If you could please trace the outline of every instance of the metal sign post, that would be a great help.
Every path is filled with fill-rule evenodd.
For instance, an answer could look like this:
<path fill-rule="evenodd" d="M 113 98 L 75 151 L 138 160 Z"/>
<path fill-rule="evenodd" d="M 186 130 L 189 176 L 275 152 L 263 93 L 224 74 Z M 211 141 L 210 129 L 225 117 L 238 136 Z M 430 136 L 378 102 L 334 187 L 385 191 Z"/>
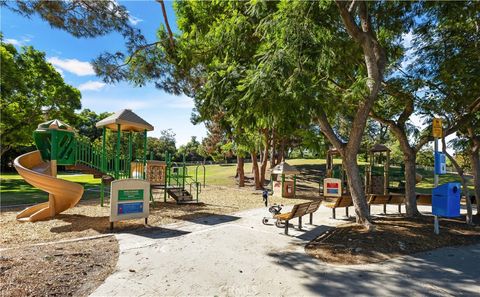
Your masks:
<path fill-rule="evenodd" d="M 433 120 L 433 129 L 432 133 L 434 138 L 434 154 L 437 155 L 438 151 L 438 139 L 443 136 L 442 125 L 442 121 L 440 118 L 436 118 L 434 119 Z M 434 163 L 434 188 L 438 187 L 439 181 L 439 175 L 438 175 L 436 170 L 435 169 L 438 165 Z M 435 215 L 434 218 L 434 233 L 438 235 L 439 233 L 439 219 L 437 215 Z M 436 157 L 434 160 L 435 163 L 439 161 Z"/>

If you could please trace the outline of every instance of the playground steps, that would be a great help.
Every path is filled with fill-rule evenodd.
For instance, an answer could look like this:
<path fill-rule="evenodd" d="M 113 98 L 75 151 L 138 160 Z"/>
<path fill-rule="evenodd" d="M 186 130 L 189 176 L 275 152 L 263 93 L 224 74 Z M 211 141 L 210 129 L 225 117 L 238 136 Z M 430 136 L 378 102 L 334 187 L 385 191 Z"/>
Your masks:
<path fill-rule="evenodd" d="M 168 195 L 178 202 L 177 203 L 181 204 L 182 203 L 196 203 L 196 200 L 193 200 L 193 197 L 188 191 L 181 188 L 168 188 L 167 191 Z"/>

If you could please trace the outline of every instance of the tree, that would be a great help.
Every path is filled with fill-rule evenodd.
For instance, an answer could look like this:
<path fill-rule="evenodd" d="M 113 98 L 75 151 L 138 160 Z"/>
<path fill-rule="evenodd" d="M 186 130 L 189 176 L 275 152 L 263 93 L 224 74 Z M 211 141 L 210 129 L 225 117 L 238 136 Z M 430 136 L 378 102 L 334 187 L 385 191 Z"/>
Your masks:
<path fill-rule="evenodd" d="M 183 157 L 181 156 L 185 156 L 186 160 L 193 161 L 198 161 L 202 160 L 202 155 L 201 157 L 198 153 L 200 145 L 201 145 L 199 141 L 197 141 L 196 136 L 192 136 L 190 141 L 187 144 L 180 146 L 177 152 L 177 159 L 179 159 Z"/>
<path fill-rule="evenodd" d="M 1 144 L 1 155 L 13 147 L 32 144 L 32 133 L 39 123 L 51 119 L 58 118 L 73 125 L 76 119 L 75 110 L 81 108 L 80 91 L 65 83 L 62 77 L 51 64 L 45 60 L 45 53 L 36 50 L 32 47 L 23 47 L 19 53 L 13 45 L 4 43 L 2 37 L 0 46 L 1 60 L 1 92 L 0 111 L 2 120 L 0 124 Z"/>
<path fill-rule="evenodd" d="M 429 95 L 425 109 L 432 116 L 442 116 L 447 125 L 445 135 L 455 131 L 463 137 L 467 138 L 469 143 L 468 147 L 474 180 L 474 185 L 478 211 L 480 204 L 480 159 L 479 155 L 480 147 L 480 81 L 477 76 L 480 71 L 480 56 L 478 52 L 480 45 L 480 25 L 478 19 L 480 8 L 479 3 L 474 1 L 465 1 L 450 3 L 440 2 L 436 3 L 422 2 L 418 13 L 419 17 L 414 33 L 418 37 L 414 43 L 417 49 L 416 54 L 423 63 L 417 63 L 412 66 L 417 78 L 425 82 Z"/>
<path fill-rule="evenodd" d="M 73 125 L 77 132 L 81 135 L 87 137 L 90 142 L 93 142 L 98 139 L 102 136 L 102 129 L 99 129 L 94 125 L 98 122 L 111 115 L 113 113 L 105 112 L 98 114 L 93 111 L 89 109 L 84 109 L 79 113 L 77 115 L 77 119 Z"/>
<path fill-rule="evenodd" d="M 177 153 L 175 136 L 175 133 L 170 129 L 160 131 L 161 136 L 157 138 L 153 137 L 147 137 L 147 144 L 149 151 L 153 153 L 154 160 L 165 160 L 166 156 L 164 155 L 168 152 L 171 156 Z"/>
<path fill-rule="evenodd" d="M 264 19 L 259 31 L 265 42 L 258 59 L 261 63 L 258 68 L 271 75 L 276 75 L 275 81 L 281 86 L 293 105 L 300 106 L 299 114 L 307 115 L 319 125 L 323 134 L 340 152 L 344 161 L 349 182 L 349 189 L 353 199 L 357 216 L 357 222 L 370 227 L 370 218 L 357 162 L 357 158 L 370 110 L 377 98 L 383 79 L 392 42 L 405 31 L 404 16 L 407 10 L 403 4 L 389 2 L 373 3 L 350 1 L 332 3 L 326 2 L 282 2 L 278 3 L 278 11 Z M 340 134 L 335 120 L 338 114 L 348 115 L 351 123 L 345 137 Z"/>

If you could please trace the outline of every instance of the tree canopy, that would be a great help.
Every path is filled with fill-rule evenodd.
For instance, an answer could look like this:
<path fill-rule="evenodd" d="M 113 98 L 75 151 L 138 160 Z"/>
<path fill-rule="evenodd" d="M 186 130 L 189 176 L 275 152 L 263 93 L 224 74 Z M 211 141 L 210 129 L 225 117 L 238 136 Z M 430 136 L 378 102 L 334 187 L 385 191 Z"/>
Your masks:
<path fill-rule="evenodd" d="M 0 103 L 1 121 L 0 125 L 1 143 L 1 154 L 16 146 L 32 144 L 32 131 L 36 129 L 37 125 L 43 121 L 54 118 L 60 118 L 70 123 L 74 123 L 76 119 L 75 110 L 81 108 L 81 96 L 80 91 L 65 83 L 60 73 L 58 73 L 52 65 L 45 60 L 45 53 L 36 50 L 32 47 L 24 47 L 18 52 L 13 45 L 4 43 L 1 38 L 0 52 L 1 56 L 1 99 Z"/>

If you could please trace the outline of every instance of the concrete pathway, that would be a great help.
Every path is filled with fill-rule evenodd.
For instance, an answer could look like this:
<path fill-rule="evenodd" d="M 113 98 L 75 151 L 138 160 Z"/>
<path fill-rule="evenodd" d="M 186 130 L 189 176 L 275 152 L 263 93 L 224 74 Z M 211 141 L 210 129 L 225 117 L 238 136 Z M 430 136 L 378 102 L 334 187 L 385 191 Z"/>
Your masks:
<path fill-rule="evenodd" d="M 190 296 L 194 295 L 225 296 L 306 296 L 339 296 L 344 295 L 373 296 L 480 296 L 480 245 L 457 248 L 446 248 L 391 260 L 378 264 L 349 266 L 329 265 L 307 256 L 303 249 L 307 242 L 340 221 L 330 219 L 330 209 L 321 207 L 314 217 L 314 226 L 305 224 L 305 233 L 290 228 L 290 236 L 283 235 L 283 229 L 261 224 L 261 219 L 266 213 L 265 209 L 255 209 L 231 215 L 215 216 L 130 234 L 118 234 L 120 253 L 116 271 L 91 295 L 96 296 Z M 373 212 L 381 213 L 381 208 L 373 207 Z M 397 207 L 391 207 L 388 211 L 393 214 Z"/>

